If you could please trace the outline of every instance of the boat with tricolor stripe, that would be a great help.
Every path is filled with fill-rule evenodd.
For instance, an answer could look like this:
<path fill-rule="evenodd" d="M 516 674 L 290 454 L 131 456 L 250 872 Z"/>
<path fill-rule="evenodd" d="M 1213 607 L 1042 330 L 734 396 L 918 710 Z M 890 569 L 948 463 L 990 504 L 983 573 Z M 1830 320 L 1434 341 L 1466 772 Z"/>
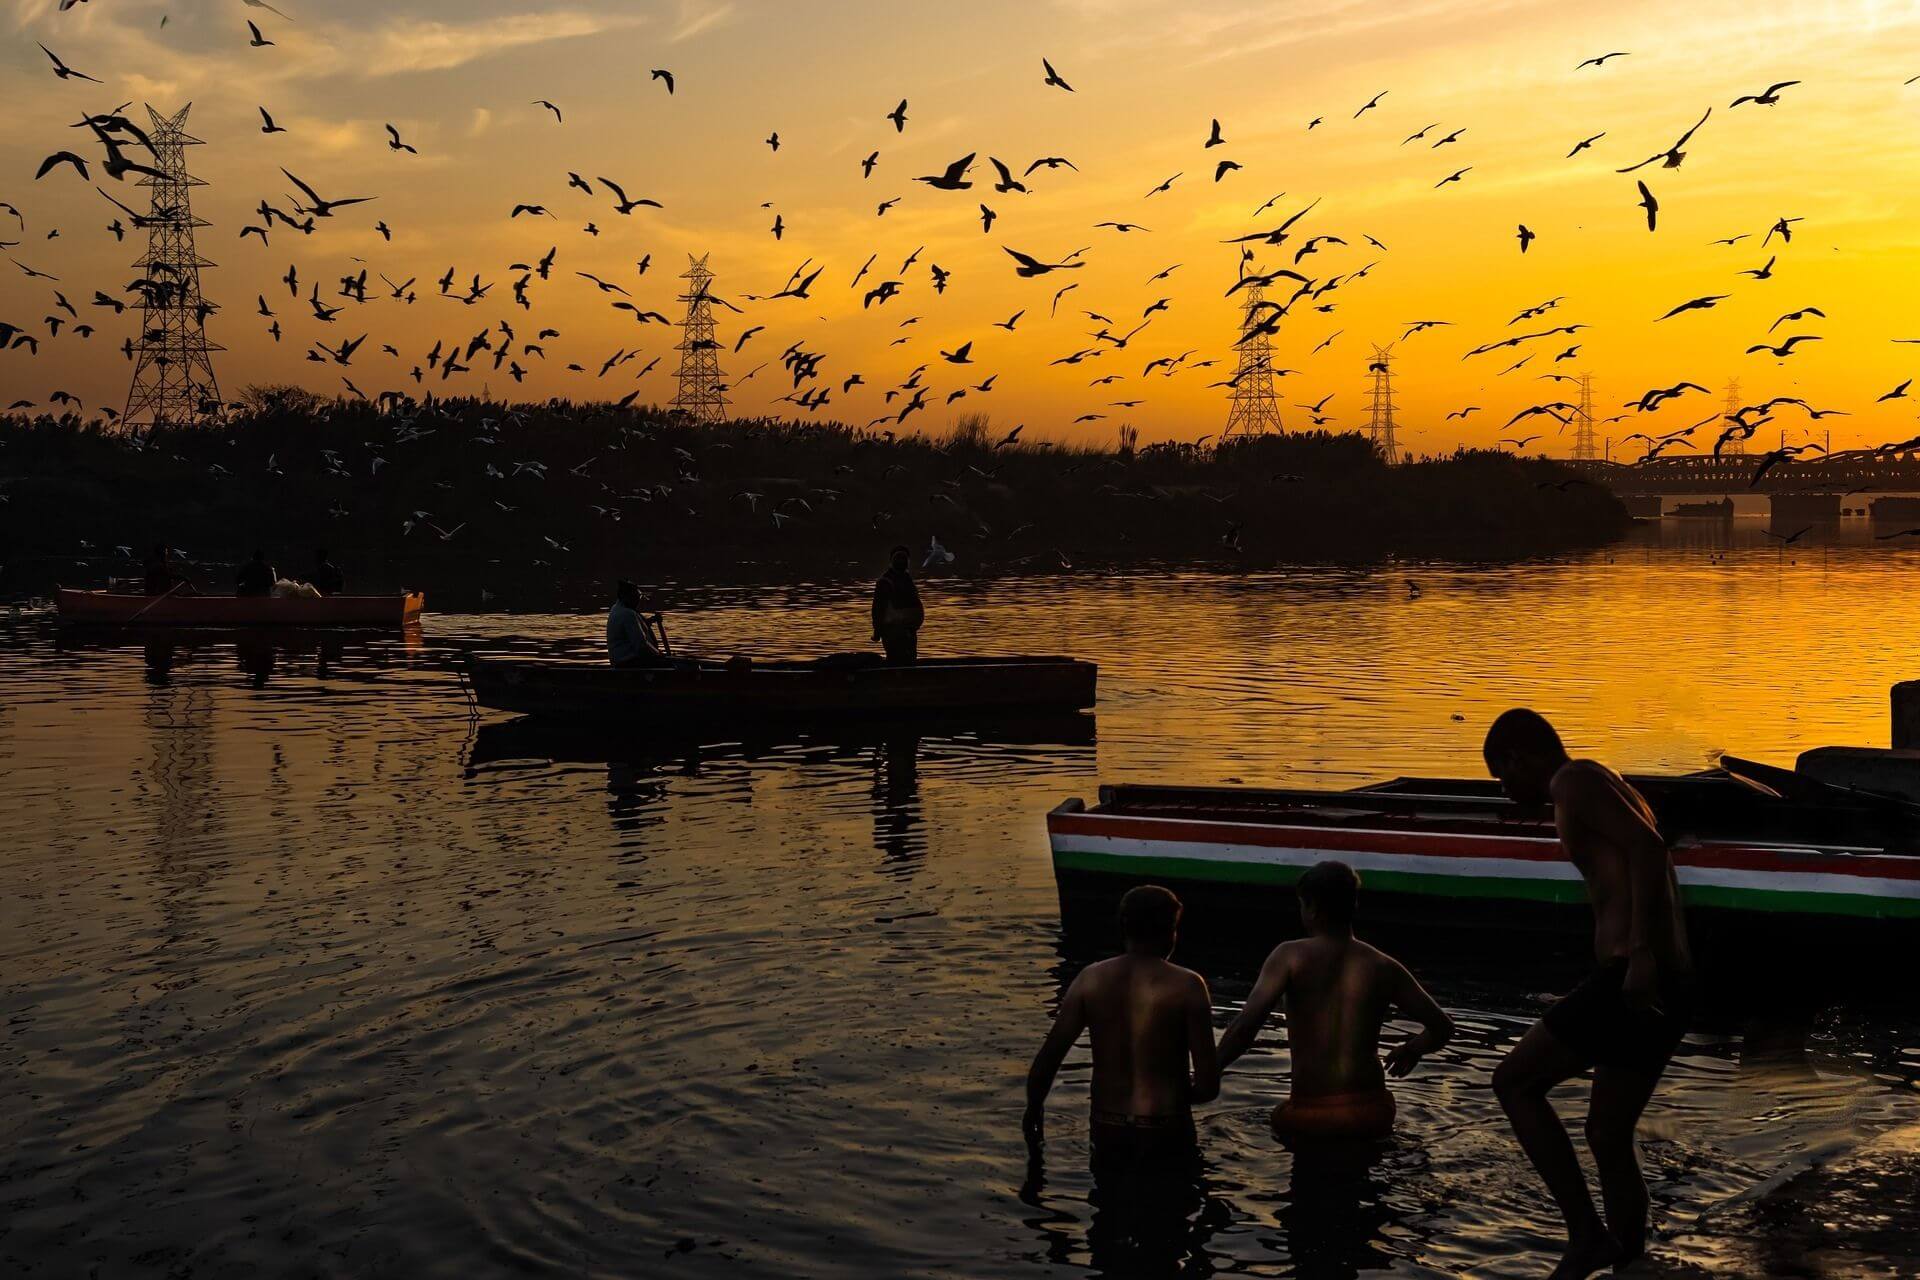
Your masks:
<path fill-rule="evenodd" d="M 1518 807 L 1493 782 L 1401 777 L 1378 785 L 1343 791 L 1107 785 L 1094 806 L 1070 799 L 1047 815 L 1052 860 L 1065 914 L 1107 913 L 1124 889 L 1140 883 L 1166 884 L 1203 913 L 1250 912 L 1284 923 L 1294 910 L 1290 887 L 1304 870 L 1323 859 L 1343 860 L 1361 873 L 1368 920 L 1497 934 L 1532 928 L 1576 930 L 1589 918 L 1585 885 L 1559 845 L 1548 811 Z M 1843 938 L 1849 945 L 1895 943 L 1906 949 L 1920 936 L 1920 808 L 1896 798 L 1825 785 L 1784 770 L 1730 767 L 1695 775 L 1629 778 L 1653 806 L 1669 845 L 1694 932 L 1789 941 L 1817 935 Z M 1789 778 L 1785 792 L 1753 780 L 1760 773 L 1772 784 Z"/>

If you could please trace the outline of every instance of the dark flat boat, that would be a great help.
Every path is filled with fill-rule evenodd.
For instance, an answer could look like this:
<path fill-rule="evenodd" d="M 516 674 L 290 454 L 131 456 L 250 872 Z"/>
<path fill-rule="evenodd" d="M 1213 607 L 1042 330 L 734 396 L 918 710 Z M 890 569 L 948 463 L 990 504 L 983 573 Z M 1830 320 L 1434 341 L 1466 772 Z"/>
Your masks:
<path fill-rule="evenodd" d="M 1516 931 L 1547 929 L 1578 939 L 1591 929 L 1586 887 L 1558 844 L 1549 812 L 1516 806 L 1489 781 L 1401 778 L 1347 791 L 1106 786 L 1095 807 L 1070 799 L 1047 815 L 1049 838 L 1063 914 L 1083 920 L 1108 920 L 1119 895 L 1136 883 L 1166 884 L 1204 913 L 1261 916 L 1284 932 L 1298 924 L 1291 887 L 1305 869 L 1324 859 L 1344 860 L 1362 875 L 1366 919 L 1506 945 Z M 1668 840 L 1691 930 L 1722 958 L 1778 954 L 1805 956 L 1809 944 L 1904 958 L 1920 938 L 1920 808 L 1896 798 L 1821 783 L 1801 774 L 1728 759 L 1722 769 L 1696 775 L 1631 777 L 1653 807 Z"/>
<path fill-rule="evenodd" d="M 1090 709 L 1096 700 L 1096 665 L 1066 657 L 1028 656 L 923 659 L 908 665 L 889 665 L 860 654 L 810 661 L 774 661 L 737 664 L 688 659 L 658 669 L 622 669 L 581 661 L 500 658 L 469 654 L 464 673 L 477 703 L 492 709 L 560 719 L 644 725 L 714 721 L 1066 712 Z"/>
<path fill-rule="evenodd" d="M 56 599 L 60 623 L 101 626 L 159 626 L 219 629 L 239 627 L 402 627 L 417 623 L 424 606 L 424 593 L 410 593 L 374 596 L 278 597 L 242 597 L 223 595 L 147 595 L 134 593 L 60 589 Z"/>

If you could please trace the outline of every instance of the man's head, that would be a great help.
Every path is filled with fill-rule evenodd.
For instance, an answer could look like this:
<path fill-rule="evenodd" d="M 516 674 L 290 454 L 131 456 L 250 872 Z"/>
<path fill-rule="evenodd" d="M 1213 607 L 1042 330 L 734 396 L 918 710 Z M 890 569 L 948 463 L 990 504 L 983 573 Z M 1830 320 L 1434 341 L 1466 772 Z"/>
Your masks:
<path fill-rule="evenodd" d="M 899 571 L 904 571 L 908 568 L 910 553 L 909 548 L 904 545 L 897 545 L 890 551 L 890 563 L 892 568 Z"/>
<path fill-rule="evenodd" d="M 1546 719 L 1531 709 L 1515 708 L 1500 714 L 1489 728 L 1482 750 L 1490 773 L 1501 782 L 1508 795 L 1522 804 L 1545 804 L 1551 799 L 1551 782 L 1558 769 L 1568 761 L 1568 755 L 1557 732 Z"/>
<path fill-rule="evenodd" d="M 1296 884 L 1303 922 L 1311 933 L 1351 933 L 1360 883 L 1358 875 L 1346 863 L 1327 859 L 1305 871 Z"/>
<path fill-rule="evenodd" d="M 1120 901 L 1119 918 L 1123 938 L 1129 950 L 1140 949 L 1165 957 L 1173 951 L 1182 909 L 1179 899 L 1170 891 L 1160 886 L 1142 885 L 1130 889 Z"/>
<path fill-rule="evenodd" d="M 638 608 L 640 601 L 640 592 L 637 584 L 629 580 L 621 579 L 616 582 L 616 599 L 631 608 Z"/>

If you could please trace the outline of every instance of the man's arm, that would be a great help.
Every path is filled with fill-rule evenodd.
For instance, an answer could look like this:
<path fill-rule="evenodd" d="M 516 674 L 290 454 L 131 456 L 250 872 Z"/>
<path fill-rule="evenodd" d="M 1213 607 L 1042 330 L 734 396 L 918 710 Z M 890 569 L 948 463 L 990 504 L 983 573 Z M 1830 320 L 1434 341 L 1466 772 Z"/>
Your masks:
<path fill-rule="evenodd" d="M 1030 1146 L 1038 1148 L 1044 1138 L 1044 1104 L 1062 1062 L 1086 1025 L 1083 975 L 1074 978 L 1063 998 L 1054 1022 L 1038 1051 L 1029 1070 L 1026 1089 L 1027 1101 L 1022 1127 Z"/>
<path fill-rule="evenodd" d="M 871 607 L 873 635 L 874 640 L 879 641 L 882 621 L 888 597 L 888 586 L 885 577 L 876 582 Z"/>
<path fill-rule="evenodd" d="M 1421 1058 L 1443 1046 L 1453 1036 L 1454 1024 L 1451 1018 L 1402 964 L 1389 960 L 1393 967 L 1395 986 L 1391 1001 L 1397 1009 L 1421 1024 L 1422 1030 L 1389 1052 L 1386 1059 L 1387 1071 L 1397 1078 L 1408 1075 Z"/>
<path fill-rule="evenodd" d="M 1190 1102 L 1211 1102 L 1219 1096 L 1220 1072 L 1212 1024 L 1210 995 L 1204 979 L 1195 974 L 1192 992 L 1187 1003 L 1187 1023 L 1190 1058 L 1193 1072 Z"/>
<path fill-rule="evenodd" d="M 1290 962 L 1284 944 L 1270 954 L 1243 1008 L 1220 1038 L 1218 1046 L 1218 1069 L 1222 1072 L 1251 1048 L 1266 1019 L 1284 995 L 1290 972 Z"/>

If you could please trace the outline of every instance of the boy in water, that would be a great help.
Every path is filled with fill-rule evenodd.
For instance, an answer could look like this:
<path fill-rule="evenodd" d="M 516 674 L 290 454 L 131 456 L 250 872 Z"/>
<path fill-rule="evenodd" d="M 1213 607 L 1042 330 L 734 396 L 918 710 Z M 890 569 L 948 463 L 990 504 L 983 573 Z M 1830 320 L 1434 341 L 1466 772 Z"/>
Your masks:
<path fill-rule="evenodd" d="M 1136 886 L 1125 895 L 1119 908 L 1125 953 L 1088 966 L 1069 984 L 1052 1027 L 1030 1067 L 1023 1130 L 1036 1153 L 1044 1139 L 1044 1104 L 1061 1063 L 1083 1029 L 1091 1030 L 1092 1063 L 1090 1136 L 1095 1180 L 1175 1177 L 1192 1169 L 1197 1155 L 1191 1103 L 1210 1101 L 1219 1094 L 1209 992 L 1201 975 L 1170 963 L 1182 906 L 1172 892 L 1157 886 Z"/>
<path fill-rule="evenodd" d="M 1386 1071 L 1404 1078 L 1424 1056 L 1445 1044 L 1453 1033 L 1453 1021 L 1400 963 L 1352 935 L 1359 881 L 1344 862 L 1324 861 L 1307 870 L 1296 883 L 1306 938 L 1283 943 L 1270 954 L 1245 1005 L 1219 1040 L 1218 1055 L 1222 1071 L 1251 1047 L 1270 1012 L 1284 1000 L 1292 1065 L 1290 1097 L 1276 1108 L 1271 1119 L 1276 1133 L 1287 1144 L 1383 1140 L 1391 1132 L 1397 1107 L 1385 1081 Z M 1388 1052 L 1384 1072 L 1378 1052 L 1381 1028 L 1395 1009 L 1421 1023 L 1422 1030 Z"/>
<path fill-rule="evenodd" d="M 1693 969 L 1675 874 L 1665 840 L 1645 799 L 1619 775 L 1594 760 L 1571 760 L 1553 726 L 1532 710 L 1514 708 L 1495 719 L 1483 749 L 1489 770 L 1519 804 L 1551 804 L 1561 845 L 1585 881 L 1594 913 L 1595 969 L 1573 992 L 1554 1005 L 1495 1069 L 1492 1083 L 1521 1144 L 1566 1219 L 1569 1243 L 1552 1277 L 1575 1280 L 1636 1258 L 1644 1251 L 1649 1201 L 1635 1150 L 1636 1123 L 1686 1030 L 1693 992 Z M 1547 1099 L 1551 1088 L 1592 1067 L 1593 1080 L 1585 1131 L 1600 1180 L 1606 1219 L 1597 1214 L 1566 1130 Z"/>

